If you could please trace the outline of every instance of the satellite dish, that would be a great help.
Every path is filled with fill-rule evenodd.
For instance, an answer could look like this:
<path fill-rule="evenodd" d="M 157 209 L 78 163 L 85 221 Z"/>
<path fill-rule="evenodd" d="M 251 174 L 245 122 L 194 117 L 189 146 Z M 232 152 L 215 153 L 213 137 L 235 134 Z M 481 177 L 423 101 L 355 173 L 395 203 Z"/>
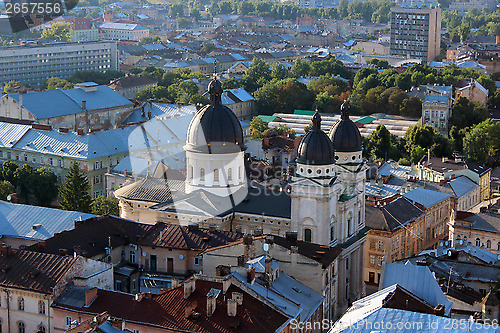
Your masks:
<path fill-rule="evenodd" d="M 452 251 L 450 250 L 448 250 L 447 253 L 450 258 L 452 255 Z"/>
<path fill-rule="evenodd" d="M 8 199 L 6 200 L 10 202 L 11 200 L 11 195 L 8 195 L 6 199 Z"/>
<path fill-rule="evenodd" d="M 179 256 L 180 261 L 181 260 L 185 259 L 184 258 L 184 257 L 181 253 Z"/>
<path fill-rule="evenodd" d="M 148 256 L 147 255 L 147 254 L 144 250 L 142 253 L 143 258 L 144 257 Z"/>
<path fill-rule="evenodd" d="M 269 244 L 265 243 L 263 246 L 263 250 L 266 252 L 270 251 L 269 250 Z"/>
<path fill-rule="evenodd" d="M 500 260 L 500 255 L 499 256 L 498 254 L 497 259 Z"/>

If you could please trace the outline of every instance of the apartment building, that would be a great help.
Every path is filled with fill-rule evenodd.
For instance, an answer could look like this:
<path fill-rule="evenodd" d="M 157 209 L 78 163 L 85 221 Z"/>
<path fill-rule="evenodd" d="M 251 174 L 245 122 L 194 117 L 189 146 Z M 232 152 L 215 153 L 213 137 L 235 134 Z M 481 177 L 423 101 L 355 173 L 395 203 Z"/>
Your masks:
<path fill-rule="evenodd" d="M 390 54 L 420 59 L 424 61 L 432 61 L 440 52 L 441 12 L 441 8 L 411 8 L 393 7 L 391 10 L 391 29 Z"/>
<path fill-rule="evenodd" d="M 110 22 L 106 22 L 99 26 L 99 30 L 103 31 L 105 39 L 120 40 L 126 40 L 139 41 L 143 38 L 149 36 L 149 29 L 143 26 L 137 24 L 115 23 Z"/>
<path fill-rule="evenodd" d="M 71 24 L 72 28 L 71 37 L 71 42 L 90 41 L 97 41 L 99 38 L 99 31 L 95 24 L 90 22 L 89 18 L 74 17 L 66 21 L 66 22 Z"/>
<path fill-rule="evenodd" d="M 75 72 L 83 70 L 90 70 L 102 72 L 109 70 L 118 70 L 118 58 L 116 42 L 110 41 L 100 41 L 90 42 L 83 43 L 75 43 L 71 42 L 63 43 L 56 43 L 37 45 L 11 46 L 0 48 L 0 83 L 6 83 L 12 80 L 15 80 L 27 85 L 38 87 L 42 85 L 47 79 L 54 77 L 59 77 L 63 79 L 67 79 L 72 76 Z"/>

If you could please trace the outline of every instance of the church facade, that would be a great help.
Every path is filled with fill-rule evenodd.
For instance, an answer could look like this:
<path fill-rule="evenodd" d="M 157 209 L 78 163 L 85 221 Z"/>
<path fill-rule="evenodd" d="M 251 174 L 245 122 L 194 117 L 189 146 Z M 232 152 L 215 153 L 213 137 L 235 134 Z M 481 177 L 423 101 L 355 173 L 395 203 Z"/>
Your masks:
<path fill-rule="evenodd" d="M 161 193 L 164 200 L 140 199 L 150 189 L 134 184 L 116 191 L 115 195 L 119 198 L 121 217 L 147 223 L 166 222 L 187 225 L 195 223 L 204 226 L 242 232 L 256 235 L 271 234 L 283 236 L 293 232 L 299 240 L 342 248 L 336 271 L 331 278 L 336 280 L 335 300 L 329 303 L 335 304 L 336 313 L 343 313 L 353 301 L 363 296 L 363 249 L 366 231 L 365 222 L 365 185 L 366 169 L 362 154 L 361 136 L 356 126 L 349 118 L 349 106 L 345 102 L 341 109 L 342 117 L 326 134 L 321 128 L 321 118 L 319 113 L 314 114 L 312 128 L 302 139 L 298 149 L 296 171 L 286 188 L 272 189 L 264 185 L 246 181 L 244 163 L 245 148 L 241 126 L 233 112 L 221 103 L 222 86 L 215 78 L 208 87 L 211 103 L 200 109 L 189 126 L 185 148 L 186 154 L 186 180 L 183 186 L 168 186 L 168 180 L 162 183 L 164 187 L 155 188 L 153 193 Z M 152 182 L 146 181 L 144 187 Z"/>

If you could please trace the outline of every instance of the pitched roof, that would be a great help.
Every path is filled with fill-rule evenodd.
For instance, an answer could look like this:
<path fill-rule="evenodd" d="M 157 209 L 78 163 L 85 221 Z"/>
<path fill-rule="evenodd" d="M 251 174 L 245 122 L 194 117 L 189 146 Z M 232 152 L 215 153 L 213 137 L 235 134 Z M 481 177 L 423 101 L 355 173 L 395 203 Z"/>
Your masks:
<path fill-rule="evenodd" d="M 473 191 L 479 187 L 478 185 L 465 176 L 461 176 L 452 180 L 448 183 L 457 198 L 459 198 Z"/>
<path fill-rule="evenodd" d="M 184 194 L 184 190 L 185 182 L 181 180 L 169 180 L 161 178 L 146 177 L 146 178 L 125 186 L 115 191 L 115 196 L 128 200 L 151 202 L 156 203 L 160 203 L 172 200 L 176 195 L 176 193 Z"/>
<path fill-rule="evenodd" d="M 222 279 L 212 278 L 211 280 L 195 279 L 195 289 L 189 297 L 185 300 L 183 285 L 168 290 L 151 298 L 145 297 L 139 301 L 135 301 L 135 295 L 112 291 L 98 289 L 96 299 L 88 306 L 84 308 L 85 294 L 85 287 L 70 287 L 54 302 L 53 307 L 96 314 L 106 311 L 112 317 L 149 326 L 155 325 L 168 329 L 190 332 L 211 333 L 215 331 L 222 333 L 230 333 L 235 331 L 253 333 L 260 330 L 275 332 L 289 319 L 278 311 L 266 305 L 232 283 L 224 295 L 219 295 L 216 299 L 216 309 L 211 317 L 207 317 L 207 295 L 212 289 L 223 290 Z M 227 316 L 227 301 L 235 292 L 241 293 L 243 297 L 243 304 L 237 306 L 237 313 L 235 317 Z"/>
<path fill-rule="evenodd" d="M 144 224 L 108 215 L 104 215 L 98 217 L 92 218 L 76 223 L 75 229 L 68 231 L 64 231 L 48 239 L 41 244 L 35 244 L 29 247 L 33 250 L 48 253 L 59 253 L 59 249 L 66 249 L 68 254 L 72 254 L 76 248 L 79 248 L 83 257 L 92 257 L 105 252 L 105 248 L 110 245 L 114 247 L 135 242 L 140 237 L 153 227 L 152 225 Z"/>
<path fill-rule="evenodd" d="M 131 75 L 123 77 L 122 77 L 115 80 L 108 85 L 110 88 L 114 90 L 119 89 L 125 89 L 133 87 L 148 85 L 152 85 L 157 83 L 157 81 L 148 78 L 143 76 L 135 75 Z"/>
<path fill-rule="evenodd" d="M 416 188 L 406 193 L 402 196 L 413 202 L 415 202 L 423 206 L 427 209 L 451 197 L 451 195 L 449 194 L 434 191 L 421 188 Z"/>
<path fill-rule="evenodd" d="M 418 207 L 414 205 L 408 200 L 404 197 L 400 197 L 383 207 L 381 209 L 383 215 L 387 225 L 390 231 L 394 231 L 411 222 L 416 220 L 425 214 Z"/>
<path fill-rule="evenodd" d="M 14 249 L 4 248 L 0 250 L 7 255 L 0 255 L 0 286 L 16 288 L 34 291 L 49 294 L 56 285 L 59 280 L 73 264 L 77 258 L 65 256 Z"/>
<path fill-rule="evenodd" d="M 20 238 L 24 238 L 32 240 L 45 240 L 60 232 L 73 229 L 75 220 L 81 220 L 90 218 L 96 215 L 83 213 L 43 207 L 20 204 L 16 204 L 0 201 L 0 235 Z"/>
<path fill-rule="evenodd" d="M 170 224 L 159 222 L 146 233 L 138 239 L 137 244 L 145 246 L 153 246 L 167 248 L 172 248 L 186 250 L 203 250 L 227 244 L 242 238 L 243 234 L 238 232 L 225 231 L 221 230 L 213 230 L 202 228 L 195 226 L 182 226 L 174 224 Z"/>
<path fill-rule="evenodd" d="M 101 29 L 108 29 L 127 30 L 149 30 L 149 29 L 145 27 L 138 24 L 119 23 L 109 22 L 105 22 L 98 27 Z"/>

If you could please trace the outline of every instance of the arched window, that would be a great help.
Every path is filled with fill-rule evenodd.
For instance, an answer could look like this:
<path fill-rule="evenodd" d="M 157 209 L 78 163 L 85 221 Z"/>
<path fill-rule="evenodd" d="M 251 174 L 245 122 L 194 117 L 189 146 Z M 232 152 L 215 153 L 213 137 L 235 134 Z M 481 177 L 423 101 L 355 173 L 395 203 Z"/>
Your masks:
<path fill-rule="evenodd" d="M 38 328 L 37 333 L 45 333 L 46 331 L 46 329 L 44 325 L 39 325 Z"/>
<path fill-rule="evenodd" d="M 213 170 L 213 176 L 214 182 L 219 182 L 219 168 L 218 170 L 217 168 Z"/>
<path fill-rule="evenodd" d="M 238 169 L 238 179 L 241 180 L 242 178 L 242 169 L 241 165 Z"/>
<path fill-rule="evenodd" d="M 24 311 L 24 299 L 23 297 L 19 297 L 18 300 L 18 310 L 23 311 Z"/>
<path fill-rule="evenodd" d="M 228 171 L 227 175 L 228 177 L 228 181 L 232 181 L 232 168 L 229 168 Z"/>
<path fill-rule="evenodd" d="M 193 166 L 191 165 L 189 165 L 189 179 L 192 180 L 193 178 Z"/>
<path fill-rule="evenodd" d="M 476 238 L 475 242 L 475 246 L 478 247 L 482 246 L 481 245 L 480 239 L 478 238 Z"/>
<path fill-rule="evenodd" d="M 19 321 L 17 325 L 18 327 L 18 333 L 25 333 L 25 326 L 24 322 L 20 321 L 20 323 Z"/>
<path fill-rule="evenodd" d="M 45 306 L 45 302 L 41 300 L 40 300 L 38 304 L 39 314 L 45 314 L 46 311 Z"/>
<path fill-rule="evenodd" d="M 304 241 L 309 242 L 313 241 L 312 240 L 312 230 L 308 228 L 304 229 Z"/>
<path fill-rule="evenodd" d="M 200 181 L 205 181 L 205 170 L 206 169 L 202 168 L 200 170 Z"/>
<path fill-rule="evenodd" d="M 491 249 L 491 242 L 492 241 L 488 240 L 487 239 L 486 246 L 487 249 Z"/>
<path fill-rule="evenodd" d="M 330 233 L 330 241 L 333 241 L 335 238 L 335 230 L 334 226 L 331 226 Z"/>

